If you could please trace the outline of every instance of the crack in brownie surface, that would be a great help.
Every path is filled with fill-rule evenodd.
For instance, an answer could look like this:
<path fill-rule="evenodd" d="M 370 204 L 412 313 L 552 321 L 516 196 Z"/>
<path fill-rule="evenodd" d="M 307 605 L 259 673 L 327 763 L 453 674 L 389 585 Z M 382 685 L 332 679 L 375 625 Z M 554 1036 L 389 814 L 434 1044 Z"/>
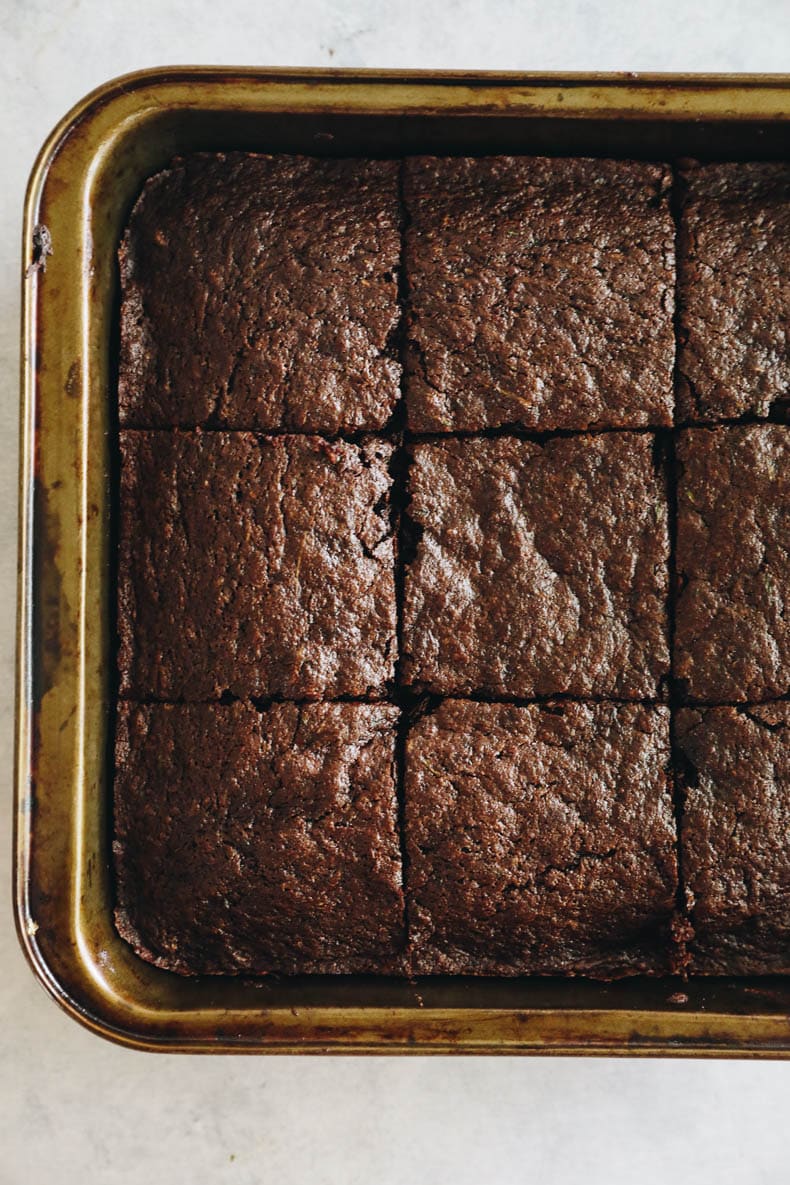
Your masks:
<path fill-rule="evenodd" d="M 667 630 L 668 542 L 665 478 L 654 466 L 652 437 L 627 433 L 551 440 L 542 446 L 511 437 L 415 445 L 409 513 L 418 530 L 417 553 L 406 574 L 402 662 L 405 683 L 439 694 L 490 693 L 499 697 L 523 698 L 561 693 L 635 699 L 656 699 L 669 666 Z"/>
<path fill-rule="evenodd" d="M 125 432 L 121 433 L 122 471 L 120 529 L 119 612 L 121 694 L 136 699 L 208 700 L 228 691 L 240 697 L 327 698 L 382 695 L 394 674 L 395 642 L 394 548 L 389 510 L 391 444 L 378 440 L 354 444 L 303 437 L 261 437 L 240 433 Z"/>

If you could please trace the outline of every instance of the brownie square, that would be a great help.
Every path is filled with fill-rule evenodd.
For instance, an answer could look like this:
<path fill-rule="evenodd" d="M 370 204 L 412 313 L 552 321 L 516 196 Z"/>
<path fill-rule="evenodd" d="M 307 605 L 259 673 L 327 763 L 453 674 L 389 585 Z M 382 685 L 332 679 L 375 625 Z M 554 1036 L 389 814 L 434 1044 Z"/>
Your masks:
<path fill-rule="evenodd" d="M 785 611 L 790 587 L 790 429 L 778 424 L 684 430 L 677 438 L 677 456 L 679 461 L 677 555 L 679 590 L 676 612 L 674 670 L 690 699 L 712 703 L 754 701 L 786 695 L 790 690 L 790 622 Z"/>
<path fill-rule="evenodd" d="M 682 175 L 683 197 L 678 259 L 680 331 L 678 405 L 679 420 L 689 422 L 737 417 L 747 414 L 766 417 L 774 410 L 786 413 L 790 392 L 790 346 L 787 339 L 790 312 L 790 163 L 741 163 L 691 165 Z"/>
<path fill-rule="evenodd" d="M 205 700 L 223 695 L 311 698 L 379 695 L 394 672 L 396 618 L 393 539 L 389 508 L 391 444 L 377 441 L 350 444 L 305 437 L 259 438 L 251 434 L 123 431 L 120 517 L 119 614 L 121 695 L 136 699 Z"/>
<path fill-rule="evenodd" d="M 397 161 L 349 160 L 231 154 L 190 156 L 148 181 L 134 209 L 120 251 L 122 294 L 119 400 L 121 424 L 143 427 L 206 425 L 265 430 L 292 429 L 324 433 L 380 428 L 388 419 L 399 396 L 400 369 L 392 340 L 399 318 L 397 273 L 401 256 Z"/>
<path fill-rule="evenodd" d="M 736 975 L 790 973 L 790 703 L 772 704 L 679 711 L 675 720 L 676 741 L 687 762 L 681 860 L 691 923 L 696 934 L 689 946 L 691 971 L 709 974 Z"/>
<path fill-rule="evenodd" d="M 405 162 L 404 189 L 408 219 L 405 258 L 409 298 L 407 372 L 408 427 L 419 432 L 473 431 L 512 424 L 540 430 L 670 425 L 673 417 L 675 234 L 669 207 L 670 169 L 665 165 L 629 161 L 500 157 L 481 158 L 414 158 Z"/>
<path fill-rule="evenodd" d="M 667 633 L 668 541 L 665 477 L 654 463 L 652 436 L 615 432 L 591 437 L 555 438 L 542 445 L 513 438 L 447 440 L 414 447 L 409 513 L 415 525 L 415 555 L 406 572 L 402 648 L 402 673 L 405 683 L 439 694 L 486 694 L 509 698 L 561 693 L 636 699 L 657 697 L 669 666 Z"/>
<path fill-rule="evenodd" d="M 117 724 L 114 851 L 117 886 L 116 925 L 140 956 L 164 968 L 184 973 L 341 973 L 384 970 L 394 965 L 403 947 L 403 898 L 393 769 L 396 708 L 383 705 L 337 704 L 275 704 L 263 712 L 239 703 L 228 705 L 120 705 Z"/>
<path fill-rule="evenodd" d="M 669 970 L 673 965 L 672 927 L 677 891 L 676 837 L 668 774 L 670 753 L 668 708 L 570 702 L 522 707 L 449 700 L 415 725 L 406 742 L 406 801 L 407 905 L 411 965 L 416 974 L 585 974 L 603 978 Z"/>

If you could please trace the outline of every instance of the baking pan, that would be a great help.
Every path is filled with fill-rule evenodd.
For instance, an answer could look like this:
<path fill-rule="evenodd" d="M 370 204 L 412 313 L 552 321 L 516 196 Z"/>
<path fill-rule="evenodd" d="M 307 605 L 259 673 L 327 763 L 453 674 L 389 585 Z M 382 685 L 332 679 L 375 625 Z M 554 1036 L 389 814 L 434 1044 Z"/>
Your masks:
<path fill-rule="evenodd" d="M 30 178 L 24 224 L 17 728 L 15 906 L 20 939 L 37 976 L 67 1011 L 98 1033 L 134 1047 L 165 1050 L 635 1054 L 772 1057 L 790 1055 L 790 979 L 627 980 L 607 985 L 582 980 L 438 978 L 413 982 L 378 977 L 224 978 L 183 979 L 142 962 L 113 929 L 109 813 L 114 677 L 111 539 L 118 281 L 115 248 L 142 181 L 180 152 L 229 149 L 385 156 L 422 152 L 586 154 L 668 159 L 684 156 L 733 159 L 778 158 L 788 154 L 790 122 L 790 77 L 553 76 L 238 70 L 211 68 L 147 71 L 108 84 L 79 103 L 46 141 Z"/>

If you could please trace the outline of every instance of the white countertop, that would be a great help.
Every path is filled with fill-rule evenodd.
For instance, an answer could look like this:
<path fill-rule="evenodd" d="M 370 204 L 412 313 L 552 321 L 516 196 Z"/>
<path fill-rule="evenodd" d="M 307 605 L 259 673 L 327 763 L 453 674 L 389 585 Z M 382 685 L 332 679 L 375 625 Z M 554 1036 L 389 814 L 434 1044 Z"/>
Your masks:
<path fill-rule="evenodd" d="M 0 79 L 5 146 L 0 202 L 0 480 L 0 585 L 3 613 L 0 629 L 0 742 L 7 789 L 0 799 L 3 838 L 0 853 L 0 1185 L 87 1185 L 251 1183 L 373 1185 L 506 1185 L 537 1180 L 552 1185 L 661 1185 L 673 1181 L 707 1185 L 780 1185 L 790 1173 L 785 1125 L 790 1103 L 790 1065 L 739 1062 L 491 1059 L 214 1058 L 149 1055 L 114 1048 L 63 1016 L 34 981 L 16 944 L 10 908 L 10 854 L 13 646 L 15 588 L 19 233 L 24 185 L 36 151 L 53 124 L 82 94 L 111 76 L 146 66 L 181 63 L 473 68 L 776 71 L 790 68 L 790 4 L 785 0 L 665 0 L 661 3 L 523 0 L 400 0 L 398 4 L 372 0 L 270 0 L 269 4 L 238 0 L 70 0 L 0 0 Z"/>

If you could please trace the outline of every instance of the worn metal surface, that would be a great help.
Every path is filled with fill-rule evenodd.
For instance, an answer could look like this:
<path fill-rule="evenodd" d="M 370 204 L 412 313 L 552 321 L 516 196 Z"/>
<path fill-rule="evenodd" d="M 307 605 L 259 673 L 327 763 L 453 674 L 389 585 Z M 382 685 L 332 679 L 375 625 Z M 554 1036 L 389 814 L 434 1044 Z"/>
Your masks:
<path fill-rule="evenodd" d="M 227 978 L 182 979 L 142 963 L 115 933 L 111 919 L 109 784 L 114 675 L 111 549 L 116 311 L 118 297 L 115 254 L 120 232 L 144 179 L 180 151 L 232 148 L 336 154 L 401 154 L 418 151 L 612 154 L 652 158 L 764 158 L 785 156 L 790 146 L 790 78 L 365 74 L 347 72 L 181 69 L 128 76 L 93 93 L 65 118 L 46 143 L 31 176 L 26 203 L 22 265 L 24 296 L 21 435 L 15 902 L 20 940 L 37 975 L 66 1010 L 98 1033 L 138 1048 L 197 1051 L 466 1052 L 790 1056 L 790 980 L 627 981 L 610 985 L 564 980 L 434 979 L 414 983 L 373 977 L 243 981 Z"/>

